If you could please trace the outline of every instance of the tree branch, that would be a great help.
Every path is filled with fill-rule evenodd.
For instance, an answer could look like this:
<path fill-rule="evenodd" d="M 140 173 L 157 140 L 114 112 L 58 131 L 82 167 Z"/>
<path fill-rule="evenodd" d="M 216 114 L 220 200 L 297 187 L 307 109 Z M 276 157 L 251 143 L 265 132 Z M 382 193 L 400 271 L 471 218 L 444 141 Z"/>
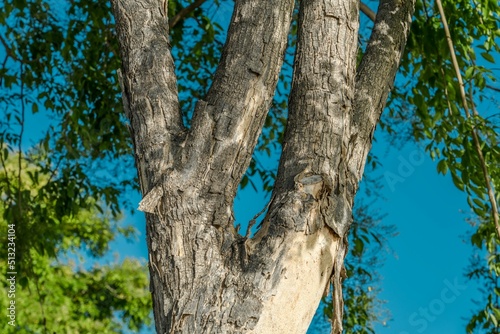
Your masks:
<path fill-rule="evenodd" d="M 27 59 L 21 59 L 9 46 L 3 37 L 0 34 L 0 44 L 4 45 L 6 57 L 9 57 L 15 61 L 19 62 L 23 64 L 30 64 L 38 62 L 41 56 L 38 56 L 37 58 L 29 60 Z"/>
<path fill-rule="evenodd" d="M 361 1 L 360 2 L 359 4 L 361 12 L 363 12 L 370 20 L 374 22 L 376 19 L 376 13 L 369 8 L 366 4 Z"/>
<path fill-rule="evenodd" d="M 459 84 L 460 93 L 462 101 L 467 117 L 469 117 L 469 110 L 468 106 L 464 87 L 465 87 L 460 71 L 457 59 L 455 54 L 453 42 L 450 34 L 442 4 L 440 0 L 436 0 L 436 4 L 437 4 L 444 30 L 445 30 L 445 34 L 451 57 L 452 62 Z"/>
<path fill-rule="evenodd" d="M 389 93 L 393 86 L 394 80 L 410 29 L 415 0 L 381 0 L 372 32 L 367 47 L 357 71 L 356 82 L 356 90 L 354 104 L 354 113 L 352 121 L 352 131 L 349 146 L 349 170 L 359 181 L 363 172 L 366 159 L 367 152 L 371 147 L 371 142 L 374 131 L 384 107 Z"/>
<path fill-rule="evenodd" d="M 119 75 L 122 87 L 122 94 L 126 115 L 130 121 L 141 188 L 144 196 L 160 182 L 161 172 L 172 167 L 177 160 L 174 153 L 178 146 L 178 139 L 184 131 L 178 100 L 176 76 L 168 38 L 168 21 L 166 0 L 163 7 L 159 7 L 157 0 L 140 0 L 135 1 L 121 0 L 112 0 L 112 7 L 115 17 L 122 64 L 122 75 Z"/>
<path fill-rule="evenodd" d="M 199 181 L 214 192 L 224 194 L 230 202 L 244 173 L 249 165 L 253 151 L 259 136 L 273 97 L 287 44 L 287 40 L 294 4 L 294 0 L 274 0 L 270 1 L 236 1 L 225 46 L 211 86 L 204 101 L 198 101 L 192 121 L 192 127 L 187 140 L 193 146 L 184 158 L 187 165 L 196 165 Z M 208 157 L 207 164 L 199 164 L 200 156 Z"/>
<path fill-rule="evenodd" d="M 270 207 L 268 215 L 265 219 L 276 223 L 269 226 L 269 235 L 293 234 L 295 232 L 318 234 L 329 232 L 338 243 L 334 256 L 329 280 L 321 282 L 324 289 L 333 281 L 335 310 L 331 333 L 342 334 L 342 322 L 343 304 L 341 284 L 343 277 L 343 263 L 346 250 L 345 237 L 352 220 L 352 206 L 354 195 L 351 177 L 347 177 L 346 166 L 348 158 L 346 150 L 349 137 L 355 81 L 357 45 L 359 22 L 358 0 L 312 0 L 300 2 L 297 40 L 292 87 L 289 103 L 289 113 L 281 158 L 273 195 L 275 199 Z M 302 190 L 314 194 L 314 189 L 324 189 L 323 198 L 313 194 L 310 200 L 316 199 L 323 221 L 319 223 L 297 216 L 297 207 L 311 205 L 306 203 L 300 204 L 299 198 L 307 198 Z M 296 225 L 283 232 L 283 226 L 276 222 L 291 222 Z M 310 217 L 316 217 L 314 210 L 304 209 Z"/>
<path fill-rule="evenodd" d="M 498 88 L 488 84 L 486 84 L 486 87 L 493 90 L 493 91 L 500 92 L 500 88 Z"/>
<path fill-rule="evenodd" d="M 11 57 L 13 60 L 21 62 L 23 61 L 16 56 L 16 55 L 9 46 L 2 36 L 0 34 L 0 43 L 4 46 L 5 50 L 7 56 Z"/>
<path fill-rule="evenodd" d="M 500 239 L 500 226 L 498 210 L 494 190 L 491 184 L 491 180 L 485 160 L 483 155 L 479 138 L 476 129 L 472 128 L 472 133 L 474 146 L 480 162 L 484 180 L 486 184 L 487 191 L 492 210 L 492 214 L 498 238 Z M 460 68 L 456 57 L 453 43 L 442 4 L 440 0 L 436 0 L 436 1 L 445 33 L 453 65 L 459 84 L 461 98 L 467 118 L 471 118 L 471 116 L 468 105 L 465 90 L 465 86 L 460 72 Z M 474 106 L 471 93 L 471 102 L 474 115 L 478 115 L 477 109 Z"/>
<path fill-rule="evenodd" d="M 182 9 L 173 17 L 169 20 L 169 28 L 172 29 L 176 24 L 187 16 L 197 8 L 201 6 L 206 0 L 196 0 L 195 2 L 186 7 Z"/>

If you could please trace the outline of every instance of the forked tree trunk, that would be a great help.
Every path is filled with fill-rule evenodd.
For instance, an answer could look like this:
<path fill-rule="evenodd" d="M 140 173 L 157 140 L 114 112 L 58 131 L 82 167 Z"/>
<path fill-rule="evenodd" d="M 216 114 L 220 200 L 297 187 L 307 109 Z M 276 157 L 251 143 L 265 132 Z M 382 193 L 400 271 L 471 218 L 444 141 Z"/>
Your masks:
<path fill-rule="evenodd" d="M 358 28 L 358 4 L 356 0 L 300 0 L 298 40 L 287 126 L 275 189 L 262 227 L 252 240 L 239 236 L 233 226 L 233 202 L 240 179 L 246 170 L 272 100 L 287 41 L 294 0 L 237 0 L 222 57 L 210 89 L 204 101 L 198 101 L 190 129 L 183 126 L 178 103 L 176 78 L 168 40 L 167 2 L 163 0 L 112 0 L 122 58 L 121 78 L 125 110 L 130 121 L 141 188 L 144 196 L 139 208 L 146 212 L 151 284 L 157 333 L 305 333 L 322 296 L 332 279 L 335 289 L 336 317 L 332 331 L 340 334 L 342 311 L 341 283 L 346 234 L 351 223 L 353 199 L 362 175 L 373 132 L 392 84 L 409 28 L 414 0 L 386 0 L 381 2 L 371 40 L 360 65 L 356 68 Z"/>

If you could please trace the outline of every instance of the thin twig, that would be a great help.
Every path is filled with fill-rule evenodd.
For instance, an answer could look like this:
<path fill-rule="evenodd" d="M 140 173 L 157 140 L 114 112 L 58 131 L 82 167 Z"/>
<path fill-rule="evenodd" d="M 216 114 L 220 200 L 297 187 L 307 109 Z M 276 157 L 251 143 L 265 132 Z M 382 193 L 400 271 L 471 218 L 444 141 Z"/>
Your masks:
<path fill-rule="evenodd" d="M 477 152 L 480 162 L 487 189 L 489 199 L 492 209 L 492 213 L 498 238 L 500 238 L 500 225 L 497 205 L 494 192 L 487 167 L 481 148 L 478 135 L 475 129 L 473 127 L 472 134 L 475 148 Z M 453 44 L 447 23 L 441 0 L 436 0 L 436 1 L 444 28 L 448 45 L 451 55 L 452 61 L 456 74 L 459 83 L 461 96 L 464 108 L 467 118 L 471 118 L 471 115 L 468 106 L 464 86 L 457 59 L 455 53 Z M 479 114 L 473 105 L 473 114 L 477 116 Z"/>
<path fill-rule="evenodd" d="M 367 5 L 360 1 L 359 7 L 360 5 L 360 10 L 372 21 L 374 22 L 376 18 L 376 13 L 370 9 Z"/>
<path fill-rule="evenodd" d="M 8 60 L 9 56 L 6 54 L 3 63 L 2 61 L 2 65 L 1 68 L 4 69 L 6 68 L 6 64 Z M 4 76 L 1 76 L 0 79 L 0 88 L 3 84 L 3 82 Z"/>
<path fill-rule="evenodd" d="M 60 156 L 57 163 L 51 172 L 48 181 L 46 183 L 47 186 L 50 183 L 57 172 L 60 164 L 62 162 L 63 158 L 64 157 Z"/>
<path fill-rule="evenodd" d="M 4 46 L 5 50 L 7 56 L 11 57 L 13 60 L 21 62 L 23 61 L 17 57 L 14 51 L 12 51 L 12 50 L 7 43 L 4 38 L 0 35 L 0 43 Z"/>
<path fill-rule="evenodd" d="M 498 215 L 498 209 L 493 188 L 490 184 L 490 178 L 485 161 L 480 148 L 477 144 L 475 149 L 478 149 L 480 153 L 480 158 L 483 174 L 487 182 L 487 186 L 488 196 L 491 204 L 494 217 L 495 226 L 497 231 L 498 236 L 500 239 L 500 227 Z M 478 112 L 473 101 L 472 97 L 473 97 L 472 87 L 471 85 L 469 92 L 470 97 L 471 101 L 471 107 L 473 111 L 474 115 L 478 115 Z M 474 129 L 473 134 L 477 136 Z"/>
<path fill-rule="evenodd" d="M 429 21 L 429 12 L 428 5 L 426 0 L 423 0 L 423 2 L 424 12 L 426 17 L 426 21 Z"/>
<path fill-rule="evenodd" d="M 182 9 L 170 20 L 169 21 L 169 28 L 172 29 L 177 23 L 183 19 L 193 11 L 197 8 L 201 6 L 206 0 L 198 0 L 183 9 Z"/>
<path fill-rule="evenodd" d="M 252 220 L 250 220 L 249 224 L 248 224 L 245 236 L 246 240 L 247 239 L 250 237 L 252 228 L 255 224 L 258 217 L 264 213 L 265 211 L 269 209 L 274 200 L 274 194 L 273 194 L 270 199 L 266 206 L 258 213 L 254 216 Z"/>
<path fill-rule="evenodd" d="M 441 16 L 441 20 L 443 24 L 448 45 L 452 59 L 452 63 L 454 67 L 459 84 L 460 91 L 463 105 L 468 118 L 469 116 L 469 110 L 467 102 L 466 97 L 464 86 L 457 59 L 455 54 L 454 47 L 450 32 L 447 23 L 446 19 L 442 5 L 441 0 L 436 0 L 437 5 Z"/>
<path fill-rule="evenodd" d="M 445 84 L 445 88 L 444 90 L 448 107 L 450 114 L 451 115 L 452 115 L 452 111 L 451 104 L 447 88 Z M 442 67 L 441 69 L 441 73 L 443 76 L 444 81 L 446 82 L 446 78 L 445 73 Z"/>
<path fill-rule="evenodd" d="M 44 331 L 46 333 L 48 333 L 47 324 L 45 313 L 44 302 L 45 298 L 44 297 L 43 298 L 40 290 L 39 281 L 39 277 L 36 277 L 35 280 L 35 285 L 38 296 L 38 301 L 40 305 L 42 318 L 43 319 Z"/>
<path fill-rule="evenodd" d="M 486 87 L 493 90 L 493 91 L 500 92 L 500 88 L 498 88 L 488 84 L 486 84 Z"/>
<path fill-rule="evenodd" d="M 272 201 L 271 199 L 268 204 L 258 213 L 251 219 L 247 227 L 245 238 L 249 238 L 251 234 L 251 230 L 254 225 L 255 225 L 257 218 L 265 212 L 269 207 Z"/>
<path fill-rule="evenodd" d="M 20 78 L 21 84 L 20 90 L 21 108 L 20 130 L 18 146 L 18 169 L 19 167 L 18 176 L 18 205 L 21 218 L 22 216 L 22 203 L 21 198 L 22 188 L 21 190 L 22 184 L 22 143 L 24 131 L 25 119 L 25 115 L 24 86 L 24 66 L 21 62 L 20 74 Z"/>

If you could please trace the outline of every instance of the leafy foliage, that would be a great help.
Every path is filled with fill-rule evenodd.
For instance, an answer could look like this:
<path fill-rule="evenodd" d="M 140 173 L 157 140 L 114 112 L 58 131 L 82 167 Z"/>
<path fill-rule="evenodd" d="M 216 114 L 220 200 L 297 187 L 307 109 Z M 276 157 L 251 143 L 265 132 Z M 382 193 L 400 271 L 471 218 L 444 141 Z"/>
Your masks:
<path fill-rule="evenodd" d="M 116 224 L 113 213 L 109 210 L 104 211 L 101 201 L 91 196 L 81 193 L 84 187 L 79 184 L 82 180 L 81 170 L 71 175 L 58 175 L 57 171 L 44 169 L 40 167 L 42 157 L 38 157 L 33 152 L 28 158 L 21 155 L 8 157 L 2 161 L 3 170 L 0 176 L 3 202 L 1 208 L 3 222 L 2 229 L 7 236 L 7 222 L 14 222 L 16 226 L 16 234 L 22 236 L 16 251 L 18 270 L 25 272 L 30 266 L 30 254 L 33 249 L 39 254 L 54 258 L 60 253 L 75 252 L 84 247 L 88 250 L 89 254 L 96 257 L 101 256 L 108 250 L 108 246 L 118 233 L 128 237 L 132 236 L 135 230 L 131 227 L 122 227 Z M 6 258 L 6 249 L 2 249 L 0 253 Z"/>
<path fill-rule="evenodd" d="M 145 266 L 137 261 L 126 260 L 120 265 L 97 267 L 90 270 L 76 269 L 73 265 L 54 264 L 50 258 L 33 251 L 32 255 L 34 276 L 25 287 L 16 289 L 16 327 L 9 326 L 6 321 L 2 322 L 0 329 L 3 333 L 39 333 L 43 332 L 68 333 L 124 333 L 125 329 L 136 331 L 151 323 L 150 311 L 151 307 L 151 297 L 147 290 L 148 281 Z M 7 309 L 9 301 L 3 293 L 0 302 L 1 307 Z M 7 272 L 6 261 L 0 261 L 1 272 Z M 7 281 L 2 279 L 2 288 L 8 290 Z"/>
<path fill-rule="evenodd" d="M 0 7 L 0 43 L 2 47 L 0 64 L 0 104 L 4 113 L 0 123 L 0 192 L 2 199 L 0 206 L 0 229 L 6 237 L 7 224 L 15 225 L 17 287 L 16 292 L 17 316 L 15 329 L 3 322 L 2 333 L 13 329 L 17 332 L 88 332 L 119 333 L 126 329 L 136 330 L 150 323 L 151 302 L 147 291 L 148 281 L 145 266 L 133 261 L 86 270 L 69 265 L 68 260 L 85 251 L 90 257 L 100 257 L 108 252 L 110 243 L 119 235 L 129 238 L 135 234 L 135 228 L 119 225 L 125 198 L 122 194 L 135 188 L 131 144 L 124 119 L 115 72 L 119 65 L 109 3 L 96 1 L 75 1 L 64 3 L 49 1 L 13 1 L 3 1 Z M 3 248 L 0 263 L 3 275 L 7 272 L 7 249 Z M 39 129 L 27 124 L 38 117 L 42 123 Z M 5 306 L 9 301 L 3 294 L 0 303 Z"/>
<path fill-rule="evenodd" d="M 122 227 L 113 220 L 111 212 L 97 210 L 99 204 L 89 196 L 87 202 L 71 201 L 67 195 L 56 196 L 60 190 L 72 191 L 57 182 L 65 178 L 49 174 L 34 163 L 29 164 L 22 158 L 20 168 L 16 156 L 4 160 L 3 169 L 0 174 L 1 196 L 5 200 L 0 207 L 0 232 L 7 237 L 8 224 L 14 224 L 16 233 L 16 269 L 8 267 L 6 246 L 0 252 L 0 267 L 3 275 L 7 274 L 1 284 L 5 291 L 9 289 L 8 272 L 17 271 L 15 300 L 2 293 L 0 303 L 5 310 L 12 300 L 16 301 L 16 328 L 3 321 L 0 329 L 3 333 L 74 332 L 122 333 L 125 328 L 136 331 L 151 323 L 151 299 L 148 290 L 148 278 L 145 266 L 137 261 L 128 260 L 118 265 L 95 267 L 89 271 L 66 263 L 60 258 L 73 258 L 80 250 L 85 249 L 93 256 L 102 256 L 118 233 L 130 237 L 135 230 L 130 227 Z M 71 207 L 65 206 L 68 201 Z"/>
<path fill-rule="evenodd" d="M 402 133 L 401 140 L 411 139 L 424 143 L 431 158 L 437 161 L 437 173 L 451 174 L 451 179 L 457 188 L 467 193 L 469 205 L 476 217 L 470 244 L 481 249 L 484 245 L 488 256 L 485 264 L 490 270 L 468 273 L 469 278 L 498 282 L 498 247 L 500 236 L 495 231 L 494 215 L 499 215 L 492 210 L 492 200 L 498 204 L 499 194 L 493 200 L 488 194 L 488 187 L 500 190 L 500 179 L 499 114 L 492 109 L 482 107 L 486 101 L 495 102 L 491 97 L 498 74 L 491 66 L 500 52 L 500 48 L 495 41 L 500 37 L 500 8 L 497 2 L 478 0 L 444 0 L 443 5 L 445 16 L 440 15 L 436 1 L 417 1 L 415 16 L 405 55 L 402 60 L 398 84 L 392 93 L 387 115 L 382 121 L 382 126 L 392 136 Z M 485 299 L 490 301 L 478 314 L 473 316 L 466 332 L 471 333 L 480 328 L 498 328 L 499 314 L 491 310 L 500 308 L 494 288 L 485 291 Z M 447 21 L 454 48 L 450 49 L 442 21 Z M 411 120 L 411 131 L 398 131 L 404 119 Z M 460 86 L 459 74 L 455 65 L 457 65 L 464 82 L 463 92 Z M 456 54 L 456 64 L 453 60 L 452 53 Z"/>

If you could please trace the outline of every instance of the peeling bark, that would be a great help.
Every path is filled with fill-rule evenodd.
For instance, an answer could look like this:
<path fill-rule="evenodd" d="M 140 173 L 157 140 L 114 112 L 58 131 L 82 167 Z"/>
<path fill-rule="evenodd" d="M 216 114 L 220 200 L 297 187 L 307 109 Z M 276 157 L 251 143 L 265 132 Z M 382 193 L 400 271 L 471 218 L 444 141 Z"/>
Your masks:
<path fill-rule="evenodd" d="M 123 64 L 121 78 L 126 114 L 130 121 L 143 198 L 139 208 L 146 212 L 151 284 L 157 333 L 305 333 L 322 296 L 333 278 L 337 313 L 332 332 L 341 333 L 342 302 L 341 287 L 343 260 L 347 247 L 345 237 L 352 220 L 352 207 L 373 132 L 394 76 L 408 30 L 413 2 L 382 1 L 370 46 L 356 76 L 357 35 L 359 10 L 357 0 L 304 0 L 300 2 L 298 41 L 287 127 L 276 185 L 268 211 L 261 228 L 253 239 L 238 236 L 233 226 L 232 205 L 238 185 L 248 165 L 273 97 L 286 46 L 294 0 L 242 0 L 236 1 L 225 47 L 211 87 L 205 99 L 197 102 L 190 130 L 183 126 L 179 111 L 175 74 L 168 41 L 167 5 L 165 0 L 112 0 Z"/>

